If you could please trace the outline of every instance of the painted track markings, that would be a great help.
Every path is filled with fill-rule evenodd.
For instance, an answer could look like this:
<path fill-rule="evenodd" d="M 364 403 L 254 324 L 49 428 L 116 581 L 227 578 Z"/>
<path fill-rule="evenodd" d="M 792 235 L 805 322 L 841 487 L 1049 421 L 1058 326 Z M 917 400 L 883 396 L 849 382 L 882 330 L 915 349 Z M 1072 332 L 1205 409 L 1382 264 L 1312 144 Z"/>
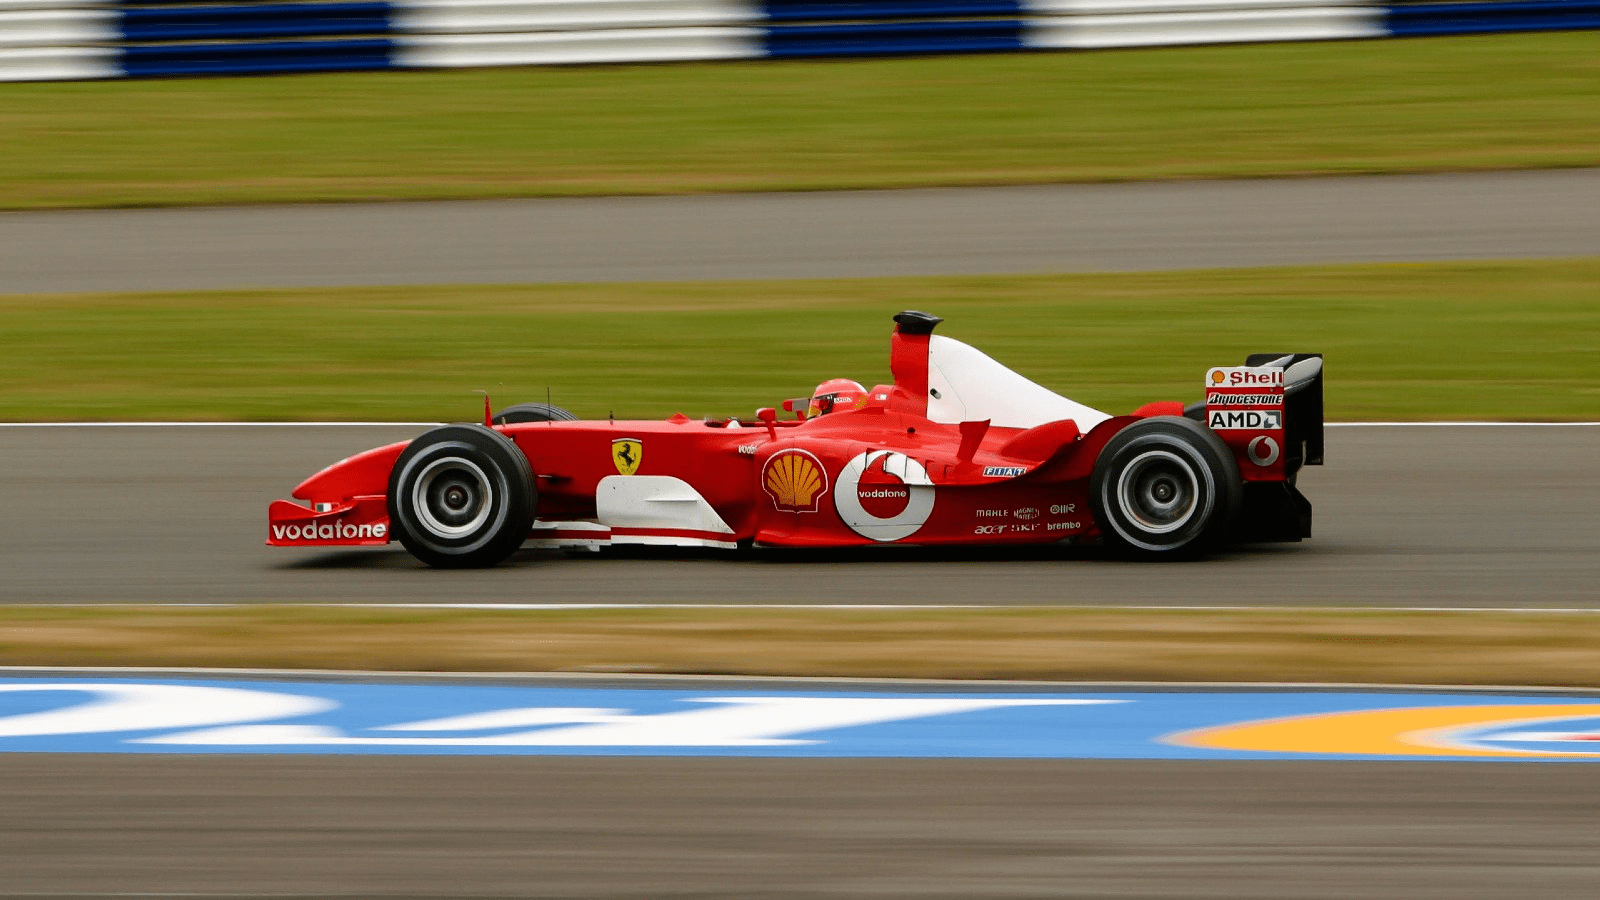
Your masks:
<path fill-rule="evenodd" d="M 416 676 L 379 683 L 357 679 L 80 677 L 56 674 L 0 679 L 0 752 L 464 755 L 736 756 L 1115 759 L 1323 759 L 1600 760 L 1600 706 L 1593 697 L 1456 691 L 1432 692 L 1071 689 L 1067 684 L 1034 691 L 999 683 L 845 689 L 836 684 L 744 685 L 738 690 L 652 686 L 606 687 L 467 683 Z"/>

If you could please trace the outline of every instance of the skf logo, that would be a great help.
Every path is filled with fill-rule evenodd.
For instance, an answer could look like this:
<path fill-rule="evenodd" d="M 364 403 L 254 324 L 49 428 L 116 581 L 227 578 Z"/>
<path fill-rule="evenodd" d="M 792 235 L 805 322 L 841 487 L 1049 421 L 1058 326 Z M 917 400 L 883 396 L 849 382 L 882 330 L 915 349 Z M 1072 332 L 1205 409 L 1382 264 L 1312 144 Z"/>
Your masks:
<path fill-rule="evenodd" d="M 811 454 L 801 450 L 784 450 L 770 457 L 763 468 L 762 483 L 777 509 L 792 512 L 817 512 L 820 498 L 827 490 L 827 476 L 820 462 Z"/>
<path fill-rule="evenodd" d="M 1283 383 L 1283 370 L 1278 368 L 1259 368 L 1247 367 L 1218 367 L 1208 370 L 1206 381 L 1207 387 L 1281 387 Z"/>
<path fill-rule="evenodd" d="M 642 460 L 642 443 L 639 439 L 627 438 L 621 438 L 612 440 L 611 454 L 615 466 L 619 474 L 629 476 L 636 473 Z"/>
<path fill-rule="evenodd" d="M 1276 430 L 1282 428 L 1281 413 L 1276 410 L 1218 410 L 1208 411 L 1208 427 L 1214 430 Z"/>

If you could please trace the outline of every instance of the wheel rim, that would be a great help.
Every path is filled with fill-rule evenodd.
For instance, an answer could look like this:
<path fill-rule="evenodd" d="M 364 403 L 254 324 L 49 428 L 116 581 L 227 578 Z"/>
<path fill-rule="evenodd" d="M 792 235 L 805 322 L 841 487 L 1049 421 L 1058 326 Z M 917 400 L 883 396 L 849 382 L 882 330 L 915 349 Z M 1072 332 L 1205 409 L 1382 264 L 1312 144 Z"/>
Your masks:
<path fill-rule="evenodd" d="M 473 533 L 489 519 L 492 508 L 492 491 L 490 481 L 482 469 L 471 461 L 458 457 L 445 457 L 430 462 L 418 476 L 412 494 L 413 507 L 416 511 L 418 521 L 429 533 L 442 538 L 459 538 Z"/>
<path fill-rule="evenodd" d="M 1193 517 L 1199 504 L 1201 490 L 1192 463 L 1167 450 L 1149 450 L 1136 457 L 1123 470 L 1117 484 L 1118 505 L 1143 532 L 1161 534 L 1181 529 Z"/>

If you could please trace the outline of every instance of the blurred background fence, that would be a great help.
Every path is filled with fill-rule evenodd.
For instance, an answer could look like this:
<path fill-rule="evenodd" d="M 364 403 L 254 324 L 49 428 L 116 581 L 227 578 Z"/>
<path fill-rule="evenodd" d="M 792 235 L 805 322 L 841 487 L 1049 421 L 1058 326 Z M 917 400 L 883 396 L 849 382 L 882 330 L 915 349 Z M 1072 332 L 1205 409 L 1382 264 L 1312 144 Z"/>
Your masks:
<path fill-rule="evenodd" d="M 1315 2 L 1300 0 L 376 0 L 372 2 L 259 2 L 43 0 L 0 0 L 0 81 L 237 74 L 410 68 L 1009 51 L 1216 43 L 1348 39 L 1400 36 L 1600 28 L 1600 0 L 1524 0 L 1520 2 Z"/>

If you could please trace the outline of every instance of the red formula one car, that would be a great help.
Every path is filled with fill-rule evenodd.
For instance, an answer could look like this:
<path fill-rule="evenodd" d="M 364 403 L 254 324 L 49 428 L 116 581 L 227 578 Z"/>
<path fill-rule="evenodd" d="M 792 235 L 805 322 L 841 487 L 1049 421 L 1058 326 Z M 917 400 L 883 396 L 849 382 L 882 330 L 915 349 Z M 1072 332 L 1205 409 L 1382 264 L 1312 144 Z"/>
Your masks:
<path fill-rule="evenodd" d="M 1299 469 L 1323 462 L 1322 361 L 1317 354 L 1256 354 L 1243 365 L 1207 371 L 1203 403 L 1153 402 L 1128 415 L 1113 416 L 1067 399 L 1018 375 L 970 346 L 932 333 L 942 319 L 912 310 L 896 315 L 889 359 L 894 383 L 867 389 L 843 378 L 823 383 L 810 399 L 783 403 L 793 419 L 762 408 L 753 420 L 582 421 L 547 404 L 520 404 L 478 424 L 444 425 L 412 439 L 355 455 L 312 476 L 269 510 L 268 545 L 291 547 L 402 544 L 423 562 L 440 567 L 492 567 L 523 545 L 594 549 L 617 545 L 847 547 L 880 544 L 953 545 L 1101 542 L 1136 556 L 1188 555 L 1230 541 L 1299 540 L 1310 535 L 1311 505 L 1294 487 Z"/>

